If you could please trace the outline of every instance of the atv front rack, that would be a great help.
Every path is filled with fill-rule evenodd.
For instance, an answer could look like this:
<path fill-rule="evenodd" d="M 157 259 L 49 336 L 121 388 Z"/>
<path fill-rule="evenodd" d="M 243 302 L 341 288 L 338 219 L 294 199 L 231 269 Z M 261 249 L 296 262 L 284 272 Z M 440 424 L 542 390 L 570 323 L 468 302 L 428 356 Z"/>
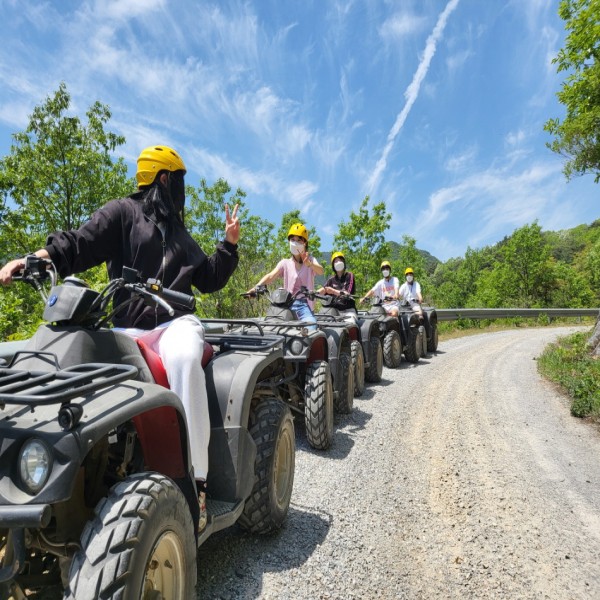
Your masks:
<path fill-rule="evenodd" d="M 224 325 L 225 332 L 219 333 L 215 333 L 208 329 L 204 335 L 204 340 L 222 352 L 227 352 L 228 350 L 255 351 L 263 351 L 270 350 L 283 344 L 283 337 L 271 332 L 265 333 L 261 326 L 255 321 L 224 319 L 210 319 L 209 323 L 219 323 Z M 229 329 L 234 326 L 236 329 Z M 203 318 L 202 323 L 206 322 Z"/>
<path fill-rule="evenodd" d="M 14 405 L 24 405 L 33 407 L 43 405 L 68 403 L 69 400 L 89 394 L 108 387 L 125 380 L 135 378 L 139 372 L 135 366 L 119 364 L 88 363 L 54 371 L 32 371 L 15 368 L 0 368 L 0 408 L 7 404 Z"/>

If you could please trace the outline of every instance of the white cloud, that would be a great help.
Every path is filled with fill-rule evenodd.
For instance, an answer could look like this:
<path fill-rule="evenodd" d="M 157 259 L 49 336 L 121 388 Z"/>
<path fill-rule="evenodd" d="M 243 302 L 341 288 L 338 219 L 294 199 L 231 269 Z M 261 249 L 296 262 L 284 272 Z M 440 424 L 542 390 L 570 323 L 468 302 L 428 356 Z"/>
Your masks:
<path fill-rule="evenodd" d="M 416 222 L 416 233 L 419 238 L 434 239 L 445 227 L 444 223 L 459 215 L 465 216 L 460 222 L 468 245 L 475 247 L 502 233 L 532 222 L 540 217 L 558 198 L 562 176 L 559 163 L 535 162 L 520 171 L 491 168 L 485 171 L 472 174 L 457 184 L 439 189 L 430 196 L 427 208 L 422 211 Z"/>
<path fill-rule="evenodd" d="M 386 145 L 383 150 L 382 154 L 368 180 L 367 189 L 370 194 L 375 191 L 386 168 L 388 157 L 394 145 L 395 140 L 402 128 L 418 95 L 421 84 L 427 74 L 432 59 L 435 54 L 437 43 L 441 37 L 450 14 L 458 4 L 459 0 L 450 0 L 443 11 L 439 16 L 433 31 L 428 37 L 423 55 L 411 82 L 404 94 L 406 102 L 388 135 Z"/>
<path fill-rule="evenodd" d="M 445 170 L 452 172 L 458 172 L 463 171 L 472 164 L 477 155 L 477 146 L 471 146 L 461 153 L 451 154 L 446 160 L 444 164 Z"/>
<path fill-rule="evenodd" d="M 380 27 L 379 32 L 382 38 L 387 39 L 401 39 L 409 35 L 417 34 L 424 29 L 427 23 L 427 18 L 423 16 L 419 16 L 409 13 L 397 13 L 385 21 Z"/>
<path fill-rule="evenodd" d="M 521 129 L 515 131 L 509 132 L 505 137 L 505 141 L 506 145 L 511 146 L 518 146 L 522 144 L 525 140 L 526 136 L 525 132 Z"/>
<path fill-rule="evenodd" d="M 467 49 L 465 50 L 459 51 L 447 57 L 446 61 L 446 65 L 449 71 L 455 71 L 461 68 L 467 61 L 472 55 L 472 52 Z"/>

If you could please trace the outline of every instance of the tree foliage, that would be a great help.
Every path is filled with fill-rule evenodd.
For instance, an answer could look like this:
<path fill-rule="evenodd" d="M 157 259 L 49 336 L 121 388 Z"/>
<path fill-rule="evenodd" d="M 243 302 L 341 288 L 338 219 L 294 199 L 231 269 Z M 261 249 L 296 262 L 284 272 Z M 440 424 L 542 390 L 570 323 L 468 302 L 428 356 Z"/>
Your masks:
<path fill-rule="evenodd" d="M 354 273 L 358 293 L 364 293 L 369 290 L 376 281 L 381 278 L 380 267 L 381 261 L 389 258 L 389 245 L 385 239 L 385 233 L 389 228 L 389 220 L 391 215 L 388 213 L 384 202 L 376 204 L 369 210 L 369 196 L 365 196 L 357 213 L 351 212 L 347 222 L 342 221 L 338 227 L 338 231 L 334 237 L 334 246 L 333 251 L 343 251 L 348 269 Z"/>
<path fill-rule="evenodd" d="M 114 159 L 111 154 L 125 141 L 123 137 L 104 130 L 111 116 L 108 107 L 96 102 L 86 111 L 87 123 L 82 123 L 79 118 L 68 114 L 71 99 L 65 85 L 61 84 L 58 90 L 33 110 L 25 131 L 12 135 L 13 141 L 9 154 L 0 160 L 0 193 L 2 198 L 0 244 L 0 258 L 3 262 L 37 249 L 44 245 L 46 233 L 80 227 L 92 213 L 109 199 L 129 194 L 133 189 L 123 158 Z M 27 330 L 40 319 L 42 307 L 38 297 L 23 286 L 19 286 L 0 296 L 0 309 L 3 315 L 5 336 L 13 334 L 17 329 Z M 105 269 L 97 268 L 89 275 L 92 280 L 105 279 Z M 14 311 L 21 301 L 21 311 Z"/>
<path fill-rule="evenodd" d="M 600 0 L 561 0 L 559 7 L 559 15 L 565 22 L 565 27 L 568 32 L 565 44 L 553 61 L 557 66 L 557 71 L 568 73 L 557 96 L 566 109 L 566 116 L 562 121 L 558 118 L 549 119 L 544 128 L 556 138 L 548 145 L 551 149 L 567 158 L 564 168 L 564 172 L 567 178 L 588 173 L 594 174 L 596 183 L 600 180 L 600 82 Z"/>
<path fill-rule="evenodd" d="M 225 203 L 229 205 L 230 213 L 234 210 L 234 205 L 239 204 L 238 216 L 242 225 L 242 234 L 238 243 L 239 264 L 227 285 L 220 291 L 210 294 L 201 294 L 198 309 L 199 316 L 215 318 L 257 316 L 248 314 L 251 308 L 240 294 L 253 286 L 262 274 L 265 257 L 272 254 L 272 240 L 273 224 L 259 217 L 250 215 L 244 201 L 246 195 L 239 187 L 232 195 L 230 185 L 221 178 L 210 187 L 203 178 L 198 189 L 191 186 L 186 187 L 187 200 L 189 207 L 186 217 L 186 223 L 195 239 L 208 255 L 213 253 L 217 244 L 224 238 L 225 213 Z"/>

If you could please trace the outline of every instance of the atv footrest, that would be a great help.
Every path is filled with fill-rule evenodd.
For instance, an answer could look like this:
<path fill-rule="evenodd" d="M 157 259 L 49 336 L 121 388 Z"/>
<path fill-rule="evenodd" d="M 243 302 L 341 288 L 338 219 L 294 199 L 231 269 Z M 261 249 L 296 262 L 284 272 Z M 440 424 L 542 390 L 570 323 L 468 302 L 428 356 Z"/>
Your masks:
<path fill-rule="evenodd" d="M 207 513 L 213 518 L 221 516 L 232 512 L 238 503 L 232 502 L 227 502 L 219 500 L 214 500 L 207 498 L 206 503 L 207 509 Z"/>

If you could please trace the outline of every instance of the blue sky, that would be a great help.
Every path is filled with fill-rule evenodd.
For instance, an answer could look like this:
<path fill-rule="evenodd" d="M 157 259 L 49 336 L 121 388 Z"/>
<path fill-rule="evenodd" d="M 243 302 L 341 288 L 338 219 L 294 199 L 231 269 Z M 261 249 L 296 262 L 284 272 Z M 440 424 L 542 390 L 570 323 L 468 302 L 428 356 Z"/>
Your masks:
<path fill-rule="evenodd" d="M 249 210 L 279 225 L 282 214 L 296 208 L 321 237 L 323 250 L 331 250 L 336 229 L 368 194 L 373 202 L 384 201 L 392 216 L 387 238 L 399 242 L 405 233 L 417 239 L 417 245 L 443 260 L 498 241 L 522 225 L 538 220 L 543 229 L 559 230 L 600 218 L 598 188 L 590 174 L 567 183 L 562 173 L 562 159 L 544 146 L 551 139 L 542 129 L 547 119 L 565 114 L 555 95 L 562 81 L 551 61 L 564 42 L 564 22 L 557 16 L 558 0 L 221 0 L 210 2 L 195 0 L 0 0 L 0 16 L 5 23 L 0 52 L 0 156 L 9 153 L 12 133 L 24 130 L 31 112 L 64 81 L 73 98 L 73 110 L 82 116 L 96 99 L 110 107 L 113 115 L 108 128 L 125 136 L 128 144 L 120 149 L 133 175 L 138 151 L 154 142 L 171 145 L 181 153 L 188 169 L 187 182 L 196 186 L 202 176 L 210 183 L 221 177 L 246 191 Z"/>

